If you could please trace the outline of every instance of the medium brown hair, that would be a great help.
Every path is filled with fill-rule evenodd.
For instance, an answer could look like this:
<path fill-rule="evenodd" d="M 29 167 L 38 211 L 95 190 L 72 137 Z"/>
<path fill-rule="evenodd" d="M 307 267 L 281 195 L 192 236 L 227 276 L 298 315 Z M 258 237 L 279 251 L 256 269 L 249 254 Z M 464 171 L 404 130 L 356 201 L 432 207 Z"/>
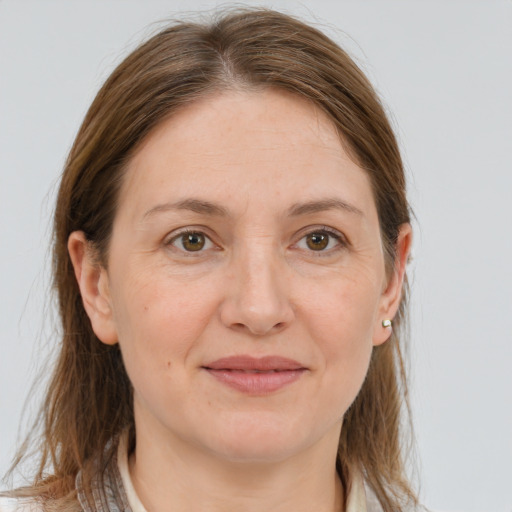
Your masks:
<path fill-rule="evenodd" d="M 351 155 L 370 177 L 378 213 L 388 271 L 392 270 L 400 225 L 409 222 L 403 166 L 394 134 L 378 97 L 363 73 L 343 50 L 318 30 L 288 15 L 265 9 L 240 9 L 223 13 L 207 23 L 177 21 L 161 31 L 131 53 L 113 72 L 96 96 L 79 131 L 66 163 L 59 191 L 54 222 L 53 273 L 62 324 L 60 352 L 41 413 L 42 429 L 39 469 L 30 492 L 35 495 L 64 499 L 73 495 L 75 475 L 82 470 L 86 482 L 91 476 L 90 461 L 98 457 L 109 460 L 115 448 L 107 442 L 127 427 L 134 437 L 132 387 L 124 368 L 119 347 L 103 344 L 94 334 L 84 308 L 67 249 L 68 236 L 74 231 L 81 230 L 96 248 L 101 262 L 106 260 L 119 189 L 128 161 L 144 139 L 165 119 L 192 102 L 218 91 L 242 88 L 275 88 L 293 93 L 310 101 L 326 113 L 334 123 Z M 408 412 L 406 379 L 399 338 L 405 326 L 406 294 L 404 290 L 401 306 L 394 320 L 393 334 L 386 344 L 374 348 L 367 377 L 356 399 L 345 415 L 339 445 L 337 469 L 345 486 L 350 485 L 349 468 L 357 467 L 364 475 L 386 512 L 402 511 L 404 502 L 416 503 L 416 498 L 405 475 L 402 428 L 403 412 Z"/>

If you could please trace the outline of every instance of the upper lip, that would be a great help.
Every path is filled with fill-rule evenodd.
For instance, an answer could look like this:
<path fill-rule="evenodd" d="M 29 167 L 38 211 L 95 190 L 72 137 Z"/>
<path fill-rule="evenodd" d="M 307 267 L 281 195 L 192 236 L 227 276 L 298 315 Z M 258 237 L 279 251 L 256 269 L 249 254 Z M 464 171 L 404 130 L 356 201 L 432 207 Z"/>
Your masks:
<path fill-rule="evenodd" d="M 203 368 L 217 370 L 243 370 L 266 371 L 275 370 L 280 371 L 305 369 L 305 367 L 297 361 L 279 356 L 266 356 L 257 358 L 246 355 L 235 355 L 237 356 L 224 357 L 204 365 Z"/>

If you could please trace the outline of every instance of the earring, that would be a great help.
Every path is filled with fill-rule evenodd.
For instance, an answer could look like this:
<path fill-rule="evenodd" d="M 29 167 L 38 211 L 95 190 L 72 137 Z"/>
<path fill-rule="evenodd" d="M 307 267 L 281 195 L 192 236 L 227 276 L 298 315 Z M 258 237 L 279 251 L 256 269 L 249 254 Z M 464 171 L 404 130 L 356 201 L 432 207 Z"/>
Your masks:
<path fill-rule="evenodd" d="M 392 320 L 388 319 L 386 319 L 382 321 L 382 327 L 387 328 L 391 328 L 392 326 Z"/>

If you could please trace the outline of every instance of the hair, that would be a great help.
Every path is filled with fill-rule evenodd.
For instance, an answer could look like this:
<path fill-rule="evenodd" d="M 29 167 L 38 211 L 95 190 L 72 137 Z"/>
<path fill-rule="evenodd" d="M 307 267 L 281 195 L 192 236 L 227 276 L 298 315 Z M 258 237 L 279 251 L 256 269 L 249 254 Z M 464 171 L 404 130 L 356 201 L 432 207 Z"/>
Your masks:
<path fill-rule="evenodd" d="M 84 308 L 67 249 L 68 236 L 79 229 L 96 249 L 101 264 L 105 263 L 123 174 L 134 152 L 161 122 L 189 104 L 220 91 L 270 88 L 287 91 L 312 102 L 332 120 L 352 158 L 369 176 L 378 213 L 387 269 L 392 272 L 400 226 L 411 219 L 406 197 L 404 172 L 397 141 L 377 94 L 360 69 L 342 49 L 319 30 L 288 15 L 261 8 L 225 11 L 207 22 L 176 21 L 138 47 L 113 71 L 90 106 L 66 162 L 58 195 L 54 221 L 53 258 L 53 284 L 57 294 L 62 332 L 57 361 L 40 414 L 39 464 L 32 486 L 23 493 L 42 498 L 47 503 L 76 503 L 74 480 L 81 469 L 84 481 L 91 481 L 92 459 L 110 460 L 116 447 L 108 441 L 127 427 L 134 440 L 133 393 L 118 346 L 105 345 L 95 336 Z M 404 435 L 404 418 L 410 418 L 405 367 L 400 340 L 405 329 L 407 288 L 405 281 L 402 300 L 389 341 L 373 349 L 367 377 L 355 401 L 345 415 L 339 443 L 337 469 L 344 485 L 350 485 L 350 467 L 360 469 L 386 512 L 403 510 L 404 504 L 418 501 L 406 475 Z M 18 455 L 14 467 L 27 455 L 26 446 Z"/>

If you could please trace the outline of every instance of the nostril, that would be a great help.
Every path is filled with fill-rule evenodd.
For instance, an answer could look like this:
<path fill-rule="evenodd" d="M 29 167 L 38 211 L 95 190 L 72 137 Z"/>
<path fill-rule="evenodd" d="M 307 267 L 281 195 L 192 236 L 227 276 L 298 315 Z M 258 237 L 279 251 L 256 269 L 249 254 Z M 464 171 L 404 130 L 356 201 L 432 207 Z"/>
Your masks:
<path fill-rule="evenodd" d="M 260 325 L 250 325 L 238 322 L 232 324 L 231 328 L 241 332 L 245 332 L 248 331 L 257 336 L 261 336 L 269 334 L 273 332 L 279 331 L 285 327 L 286 323 L 284 322 L 280 322 L 273 325 L 270 329 Z"/>
<path fill-rule="evenodd" d="M 241 323 L 235 323 L 231 326 L 234 330 L 242 332 L 247 330 L 248 328 L 245 324 Z"/>
<path fill-rule="evenodd" d="M 250 333 L 256 336 L 262 336 L 268 334 L 274 334 L 283 330 L 293 321 L 294 314 L 291 305 L 286 298 L 278 300 L 272 300 L 272 296 L 267 299 L 255 301 L 248 297 L 242 297 L 234 296 L 228 298 L 222 302 L 219 308 L 220 321 L 227 327 L 240 333 Z"/>

